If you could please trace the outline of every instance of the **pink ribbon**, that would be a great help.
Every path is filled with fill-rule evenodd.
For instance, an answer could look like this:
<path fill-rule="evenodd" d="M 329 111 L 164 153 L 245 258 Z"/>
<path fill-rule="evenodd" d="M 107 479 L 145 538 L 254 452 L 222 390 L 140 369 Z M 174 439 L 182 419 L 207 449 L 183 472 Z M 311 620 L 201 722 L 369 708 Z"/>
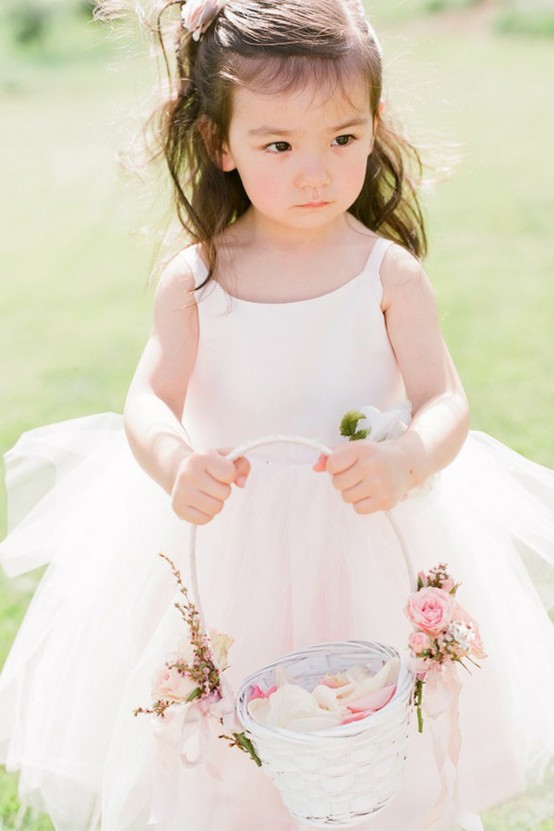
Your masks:
<path fill-rule="evenodd" d="M 154 740 L 156 749 L 154 761 L 151 813 L 148 822 L 149 826 L 175 818 L 177 804 L 178 784 L 180 765 L 191 768 L 203 763 L 207 755 L 211 737 L 209 715 L 203 713 L 197 704 L 189 704 L 166 712 L 163 719 L 153 717 Z M 192 756 L 187 753 L 187 747 L 193 738 L 197 742 L 196 752 Z"/>
<path fill-rule="evenodd" d="M 221 688 L 222 696 L 211 701 L 205 700 L 196 701 L 167 710 L 163 718 L 153 717 L 152 721 L 156 751 L 154 761 L 151 813 L 147 824 L 151 825 L 173 819 L 176 813 L 180 766 L 192 769 L 206 761 L 213 736 L 209 725 L 215 721 L 221 722 L 225 731 L 231 733 L 240 728 L 236 723 L 234 698 L 229 684 L 223 679 Z M 186 750 L 196 740 L 196 752 L 191 755 Z"/>
<path fill-rule="evenodd" d="M 459 723 L 459 698 L 461 685 L 457 676 L 456 667 L 452 664 L 448 664 L 439 669 L 429 671 L 425 681 L 425 690 L 423 707 L 430 721 L 435 761 L 440 780 L 440 791 L 436 801 L 428 812 L 424 826 L 426 831 L 438 831 L 443 815 L 449 792 L 447 766 L 449 759 L 454 770 L 454 781 L 452 799 L 457 822 L 464 831 L 485 831 L 478 815 L 460 809 L 458 790 L 458 764 L 462 742 L 462 738 Z M 445 717 L 447 721 L 447 729 L 442 723 Z"/>

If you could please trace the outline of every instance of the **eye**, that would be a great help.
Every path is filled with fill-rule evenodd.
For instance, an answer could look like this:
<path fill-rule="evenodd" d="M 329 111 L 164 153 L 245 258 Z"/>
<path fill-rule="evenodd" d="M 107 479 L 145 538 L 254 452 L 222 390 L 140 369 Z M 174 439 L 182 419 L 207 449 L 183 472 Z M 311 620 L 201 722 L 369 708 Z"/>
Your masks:
<path fill-rule="evenodd" d="M 348 146 L 351 142 L 355 140 L 354 136 L 350 134 L 345 134 L 336 137 L 332 143 L 335 146 Z"/>
<path fill-rule="evenodd" d="M 275 154 L 280 154 L 288 151 L 291 149 L 291 145 L 287 142 L 283 141 L 277 141 L 269 144 L 264 147 L 269 152 Z"/>

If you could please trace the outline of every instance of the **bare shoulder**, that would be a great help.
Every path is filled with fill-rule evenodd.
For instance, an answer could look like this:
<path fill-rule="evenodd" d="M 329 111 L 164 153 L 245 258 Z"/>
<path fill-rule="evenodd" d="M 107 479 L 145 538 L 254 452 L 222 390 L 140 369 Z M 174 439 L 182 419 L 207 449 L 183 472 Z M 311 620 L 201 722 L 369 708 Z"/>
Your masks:
<path fill-rule="evenodd" d="M 383 259 L 380 271 L 380 275 L 383 288 L 383 296 L 382 307 L 385 312 L 396 301 L 426 300 L 434 305 L 434 293 L 430 281 L 420 260 L 401 245 L 393 243 L 388 249 Z"/>

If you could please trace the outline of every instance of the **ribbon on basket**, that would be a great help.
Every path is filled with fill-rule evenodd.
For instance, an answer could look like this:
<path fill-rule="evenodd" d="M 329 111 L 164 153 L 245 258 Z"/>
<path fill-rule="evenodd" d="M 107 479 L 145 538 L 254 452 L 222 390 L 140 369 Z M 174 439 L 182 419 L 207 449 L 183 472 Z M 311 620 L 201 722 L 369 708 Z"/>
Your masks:
<path fill-rule="evenodd" d="M 452 804 L 457 823 L 463 831 L 484 831 L 483 825 L 478 815 L 467 811 L 460 812 L 457 769 L 462 743 L 462 737 L 459 724 L 459 698 L 461 690 L 461 683 L 457 676 L 456 667 L 448 665 L 441 672 L 430 673 L 426 683 L 428 688 L 424 705 L 425 712 L 429 719 L 436 767 L 439 775 L 440 785 L 439 795 L 427 814 L 425 825 L 426 831 L 439 831 L 444 822 L 445 809 L 449 793 L 447 764 L 449 760 L 454 772 L 454 780 L 452 786 Z M 444 730 L 442 726 L 443 721 L 447 722 Z"/>
<path fill-rule="evenodd" d="M 148 824 L 154 824 L 171 820 L 176 815 L 179 768 L 180 764 L 187 768 L 193 768 L 206 762 L 209 758 L 210 747 L 216 736 L 212 731 L 212 725 L 216 719 L 226 726 L 230 733 L 234 725 L 234 701 L 228 693 L 221 698 L 217 704 L 217 711 L 209 713 L 198 704 L 176 710 L 165 716 L 164 721 L 154 721 L 154 734 L 156 754 L 152 783 L 152 797 L 151 812 Z M 233 726 L 228 726 L 230 717 Z"/>
<path fill-rule="evenodd" d="M 179 763 L 191 768 L 203 762 L 207 755 L 210 738 L 210 726 L 206 718 L 194 708 L 181 708 L 166 715 L 163 721 L 154 721 L 154 731 L 156 755 L 153 771 L 151 813 L 147 824 L 151 825 L 168 821 L 175 816 L 178 787 Z M 191 758 L 187 755 L 187 748 L 192 739 L 197 743 L 197 751 L 195 757 Z"/>
<path fill-rule="evenodd" d="M 461 735 L 459 727 L 458 706 L 461 686 L 454 667 L 446 666 L 441 673 L 431 672 L 426 682 L 427 688 L 424 708 L 427 716 L 429 717 L 435 762 L 440 781 L 440 791 L 436 801 L 429 811 L 425 825 L 430 831 L 437 831 L 443 814 L 449 791 L 446 765 L 449 758 L 456 771 L 461 747 Z M 457 779 L 454 785 L 454 800 L 457 801 Z M 447 723 L 446 732 L 442 728 L 441 721 L 445 718 Z"/>

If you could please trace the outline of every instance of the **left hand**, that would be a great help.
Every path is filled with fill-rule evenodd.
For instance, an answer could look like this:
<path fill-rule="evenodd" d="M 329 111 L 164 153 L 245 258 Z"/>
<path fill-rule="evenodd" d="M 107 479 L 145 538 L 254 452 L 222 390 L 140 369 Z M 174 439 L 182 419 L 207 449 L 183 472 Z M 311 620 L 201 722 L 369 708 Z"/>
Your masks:
<path fill-rule="evenodd" d="M 394 440 L 380 443 L 363 440 L 340 445 L 334 449 L 330 456 L 320 456 L 313 469 L 317 472 L 327 471 L 331 475 L 334 487 L 340 492 L 344 501 L 351 504 L 356 513 L 365 514 L 388 510 L 398 503 L 409 489 L 409 469 L 406 458 L 402 450 Z"/>

